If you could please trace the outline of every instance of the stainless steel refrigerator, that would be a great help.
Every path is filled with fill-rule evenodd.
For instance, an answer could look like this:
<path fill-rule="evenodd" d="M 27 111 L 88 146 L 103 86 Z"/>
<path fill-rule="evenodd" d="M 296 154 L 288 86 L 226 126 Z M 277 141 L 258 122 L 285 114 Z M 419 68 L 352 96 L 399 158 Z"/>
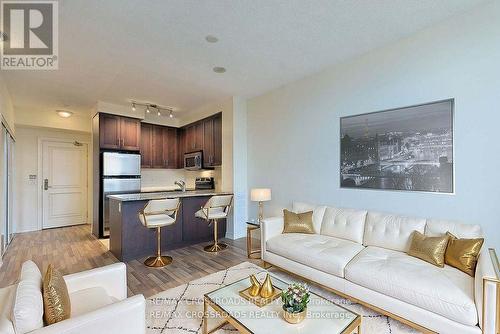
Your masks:
<path fill-rule="evenodd" d="M 99 226 L 99 233 L 100 237 L 109 237 L 109 200 L 106 196 L 113 194 L 136 193 L 141 191 L 141 158 L 140 154 L 135 154 L 108 152 L 102 154 L 102 163 L 101 186 L 102 192 L 101 196 L 102 204 L 101 220 Z"/>

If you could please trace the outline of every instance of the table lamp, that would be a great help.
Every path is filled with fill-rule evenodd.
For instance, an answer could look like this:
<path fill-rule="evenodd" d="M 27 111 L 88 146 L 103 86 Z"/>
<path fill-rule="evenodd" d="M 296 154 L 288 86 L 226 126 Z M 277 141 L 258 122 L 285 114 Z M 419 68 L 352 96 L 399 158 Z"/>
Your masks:
<path fill-rule="evenodd" d="M 253 188 L 255 189 L 251 189 L 251 201 L 258 202 L 259 204 L 259 215 L 258 219 L 259 225 L 262 221 L 263 217 L 263 202 L 266 201 L 270 201 L 271 199 L 271 189 L 267 188 Z"/>

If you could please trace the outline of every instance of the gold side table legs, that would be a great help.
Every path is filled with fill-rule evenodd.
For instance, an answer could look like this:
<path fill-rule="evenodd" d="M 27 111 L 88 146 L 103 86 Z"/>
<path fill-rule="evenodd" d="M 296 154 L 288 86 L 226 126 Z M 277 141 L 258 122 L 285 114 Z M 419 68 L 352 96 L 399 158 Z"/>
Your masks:
<path fill-rule="evenodd" d="M 213 220 L 214 228 L 214 243 L 204 247 L 204 251 L 209 252 L 218 252 L 227 248 L 228 246 L 227 244 L 218 242 L 218 224 L 216 219 Z"/>
<path fill-rule="evenodd" d="M 254 256 L 254 254 L 260 254 L 260 248 L 255 250 L 253 249 L 252 242 L 252 231 L 256 230 L 260 228 L 256 226 L 247 224 L 247 235 L 246 239 L 247 245 L 247 257 L 250 259 L 260 259 L 260 255 L 258 256 Z"/>
<path fill-rule="evenodd" d="M 161 253 L 161 227 L 157 227 L 157 252 L 156 256 L 150 257 L 145 260 L 144 264 L 149 267 L 160 268 L 158 267 L 163 267 L 172 263 L 172 257 L 168 256 L 162 256 Z"/>

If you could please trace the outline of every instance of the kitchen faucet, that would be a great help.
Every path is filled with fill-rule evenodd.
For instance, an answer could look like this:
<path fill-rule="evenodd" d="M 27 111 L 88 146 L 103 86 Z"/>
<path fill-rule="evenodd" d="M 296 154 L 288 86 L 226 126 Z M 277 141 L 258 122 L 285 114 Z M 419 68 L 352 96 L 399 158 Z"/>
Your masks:
<path fill-rule="evenodd" d="M 175 181 L 175 185 L 178 185 L 184 193 L 186 190 L 186 183 L 182 180 L 178 180 L 180 181 Z"/>

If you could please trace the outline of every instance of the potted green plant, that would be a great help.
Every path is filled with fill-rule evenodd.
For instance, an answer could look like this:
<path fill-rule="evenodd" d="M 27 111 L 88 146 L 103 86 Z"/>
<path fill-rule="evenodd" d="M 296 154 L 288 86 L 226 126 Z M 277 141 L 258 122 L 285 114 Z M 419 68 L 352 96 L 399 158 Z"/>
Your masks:
<path fill-rule="evenodd" d="M 283 316 L 286 321 L 290 323 L 295 324 L 299 323 L 305 319 L 307 312 L 307 305 L 309 301 L 310 297 L 309 289 L 306 284 L 302 283 L 291 283 L 286 290 L 283 290 L 281 296 L 283 304 L 283 308 L 284 312 Z"/>

